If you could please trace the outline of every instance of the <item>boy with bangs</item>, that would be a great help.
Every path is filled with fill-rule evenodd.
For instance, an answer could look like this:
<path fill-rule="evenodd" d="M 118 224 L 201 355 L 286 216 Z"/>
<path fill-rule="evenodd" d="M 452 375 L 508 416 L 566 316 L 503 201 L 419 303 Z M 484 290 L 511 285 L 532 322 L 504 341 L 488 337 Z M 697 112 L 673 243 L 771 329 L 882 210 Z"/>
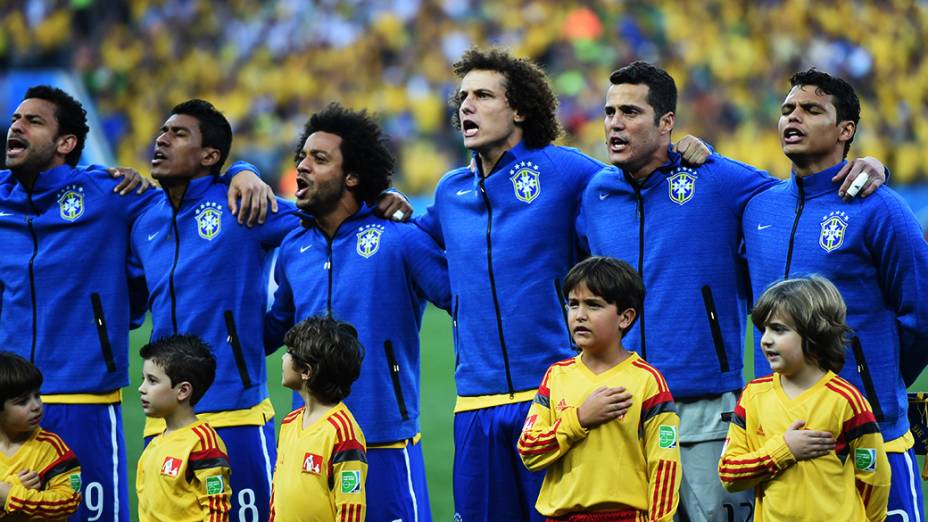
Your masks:
<path fill-rule="evenodd" d="M 39 520 L 63 520 L 77 510 L 80 504 L 81 474 L 77 458 L 71 449 L 56 435 L 39 427 L 43 414 L 43 405 L 39 391 L 44 378 L 35 366 L 21 357 L 8 352 L 0 352 L 0 518 Z"/>
<path fill-rule="evenodd" d="M 546 470 L 536 509 L 551 520 L 647 521 L 670 521 L 678 508 L 681 475 L 678 441 L 679 420 L 671 394 L 662 375 L 635 353 L 625 350 L 622 339 L 635 322 L 644 294 L 641 278 L 627 262 L 605 257 L 591 257 L 577 264 L 568 274 L 564 282 L 570 332 L 581 353 L 575 357 L 554 364 L 547 371 L 531 407 L 518 443 L 519 456 L 529 470 Z"/>
<path fill-rule="evenodd" d="M 270 522 L 329 521 L 362 521 L 366 519 L 367 473 L 368 468 L 365 437 L 355 418 L 343 401 L 349 394 L 353 383 L 360 375 L 364 351 L 355 328 L 350 323 L 338 321 L 328 316 L 314 316 L 297 324 L 286 333 L 284 340 L 287 349 L 282 358 L 282 385 L 299 393 L 304 405 L 284 417 L 280 430 L 270 509 Z"/>
<path fill-rule="evenodd" d="M 761 296 L 751 315 L 764 332 L 761 342 L 764 356 L 774 371 L 773 375 L 755 379 L 746 386 L 735 410 L 719 466 L 719 476 L 726 490 L 735 491 L 755 488 L 755 520 L 806 520 L 813 516 L 844 521 L 882 521 L 886 516 L 890 485 L 890 467 L 876 420 L 868 402 L 852 384 L 837 375 L 844 365 L 846 336 L 850 331 L 845 322 L 846 306 L 836 287 L 828 279 L 813 276 L 777 282 Z"/>
<path fill-rule="evenodd" d="M 136 486 L 138 494 L 140 522 L 175 521 L 228 521 L 231 508 L 230 466 L 225 444 L 216 431 L 207 422 L 197 418 L 193 408 L 207 391 L 215 377 L 216 361 L 207 345 L 200 338 L 190 335 L 173 335 L 148 344 L 139 351 L 143 362 L 143 381 L 139 388 L 142 406 L 147 417 L 164 419 L 166 427 L 164 432 L 154 437 L 144 450 L 138 462 Z"/>

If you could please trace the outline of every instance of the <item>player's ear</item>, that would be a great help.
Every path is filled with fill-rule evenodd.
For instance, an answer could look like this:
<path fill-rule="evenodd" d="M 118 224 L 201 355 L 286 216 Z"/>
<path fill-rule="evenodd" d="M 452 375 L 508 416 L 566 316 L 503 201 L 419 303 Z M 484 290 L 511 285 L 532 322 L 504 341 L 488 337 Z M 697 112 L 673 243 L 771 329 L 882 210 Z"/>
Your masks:
<path fill-rule="evenodd" d="M 192 395 L 193 388 L 190 382 L 184 381 L 175 386 L 177 401 L 182 402 L 190 399 Z"/>
<path fill-rule="evenodd" d="M 349 173 L 345 175 L 345 186 L 349 188 L 353 188 L 358 186 L 360 182 L 360 177 L 353 173 Z"/>
<path fill-rule="evenodd" d="M 627 330 L 634 321 L 637 314 L 634 308 L 627 308 L 619 313 L 619 320 L 618 327 L 623 331 Z"/>
<path fill-rule="evenodd" d="M 314 371 L 311 365 L 307 364 L 300 370 L 301 381 L 308 383 L 313 377 Z"/>

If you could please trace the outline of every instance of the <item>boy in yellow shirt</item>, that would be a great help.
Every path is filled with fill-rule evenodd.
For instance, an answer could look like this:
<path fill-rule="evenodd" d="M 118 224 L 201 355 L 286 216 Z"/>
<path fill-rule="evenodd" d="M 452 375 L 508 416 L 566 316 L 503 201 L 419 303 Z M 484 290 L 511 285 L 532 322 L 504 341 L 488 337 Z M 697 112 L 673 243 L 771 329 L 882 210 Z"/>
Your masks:
<path fill-rule="evenodd" d="M 42 375 L 34 365 L 17 355 L 7 352 L 0 352 L 0 520 L 9 516 L 13 520 L 64 520 L 80 507 L 81 476 L 79 463 L 74 453 L 58 436 L 39 427 L 43 414 L 43 406 L 39 391 L 43 381 Z"/>
<path fill-rule="evenodd" d="M 214 429 L 195 415 L 193 407 L 211 385 L 215 375 L 216 362 L 207 345 L 195 335 L 173 335 L 148 344 L 139 351 L 143 361 L 143 383 L 138 387 L 145 416 L 163 418 L 166 423 L 166 430 L 152 439 L 143 452 L 138 463 L 136 487 L 138 492 L 140 522 L 170 521 L 175 522 L 228 522 L 231 503 L 230 468 L 225 445 Z"/>
<path fill-rule="evenodd" d="M 529 470 L 547 469 L 535 508 L 542 514 L 559 520 L 634 521 L 670 521 L 678 507 L 681 472 L 677 437 L 679 420 L 671 394 L 661 373 L 622 345 L 622 337 L 634 324 L 643 299 L 643 283 L 637 272 L 624 261 L 603 257 L 590 257 L 573 267 L 564 281 L 564 290 L 568 297 L 568 323 L 573 340 L 582 352 L 576 357 L 556 363 L 548 369 L 530 409 L 518 443 L 518 449 L 523 462 Z"/>
<path fill-rule="evenodd" d="M 280 430 L 276 465 L 273 477 L 270 518 L 271 522 L 342 521 L 364 521 L 366 514 L 366 483 L 367 471 L 366 444 L 363 433 L 351 413 L 342 401 L 349 395 L 352 383 L 359 377 L 363 352 L 355 327 L 328 317 L 312 317 L 294 326 L 283 339 L 287 348 L 282 361 L 282 385 L 298 392 L 305 405 L 289 414 L 283 420 Z"/>
<path fill-rule="evenodd" d="M 876 420 L 868 402 L 854 386 L 837 375 L 844 365 L 846 336 L 849 330 L 845 322 L 846 306 L 836 287 L 827 279 L 814 276 L 781 281 L 767 289 L 754 307 L 752 318 L 763 332 L 761 346 L 774 374 L 756 379 L 747 384 L 735 410 L 719 465 L 719 476 L 726 489 L 733 491 L 755 488 L 755 521 L 830 520 L 846 522 L 880 521 L 885 520 L 890 486 L 890 467 Z"/>

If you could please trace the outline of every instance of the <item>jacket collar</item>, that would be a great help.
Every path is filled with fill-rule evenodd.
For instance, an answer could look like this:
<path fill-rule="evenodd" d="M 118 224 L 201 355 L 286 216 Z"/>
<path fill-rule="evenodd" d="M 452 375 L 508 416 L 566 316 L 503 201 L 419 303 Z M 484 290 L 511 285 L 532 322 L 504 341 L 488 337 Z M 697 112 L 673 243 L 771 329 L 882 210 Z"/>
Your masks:
<path fill-rule="evenodd" d="M 373 207 L 368 206 L 366 203 L 362 203 L 359 209 L 340 224 L 336 231 L 336 237 L 344 235 L 346 230 L 350 230 L 354 223 L 364 220 L 373 214 Z M 294 213 L 300 218 L 302 226 L 308 229 L 317 229 L 320 234 L 324 234 L 318 227 L 313 215 L 306 212 L 298 208 Z"/>
<path fill-rule="evenodd" d="M 533 150 L 538 150 L 528 148 L 523 139 L 512 148 L 504 152 L 488 176 L 503 169 L 507 165 L 527 155 Z M 475 177 L 480 178 L 480 162 L 478 153 L 473 150 L 471 154 L 472 160 L 472 166 L 471 170 Z"/>
<path fill-rule="evenodd" d="M 682 165 L 682 155 L 673 150 L 673 144 L 668 144 L 668 161 L 658 167 L 643 180 L 639 182 L 626 173 L 623 169 L 618 169 L 620 178 L 633 186 L 636 184 L 643 189 L 652 187 L 664 181 L 669 174 Z"/>
<path fill-rule="evenodd" d="M 805 197 L 813 197 L 828 193 L 832 193 L 837 194 L 838 185 L 831 181 L 834 176 L 847 163 L 846 160 L 824 170 L 805 177 L 800 177 L 793 171 L 788 182 L 789 192 L 798 196 L 801 184 Z"/>
<path fill-rule="evenodd" d="M 55 191 L 62 187 L 66 183 L 74 180 L 73 172 L 76 168 L 67 164 L 63 164 L 49 170 L 41 172 L 37 175 L 32 192 L 34 195 L 38 195 Z M 25 191 L 25 189 L 11 173 L 11 178 L 16 181 L 17 186 L 19 186 L 21 190 Z"/>

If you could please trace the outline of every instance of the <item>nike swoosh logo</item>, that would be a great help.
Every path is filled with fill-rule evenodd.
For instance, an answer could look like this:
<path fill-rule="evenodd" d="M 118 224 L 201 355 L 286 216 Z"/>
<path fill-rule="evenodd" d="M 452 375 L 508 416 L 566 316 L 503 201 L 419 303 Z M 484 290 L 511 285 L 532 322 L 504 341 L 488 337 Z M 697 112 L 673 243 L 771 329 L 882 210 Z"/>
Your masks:
<path fill-rule="evenodd" d="M 602 193 L 600 194 L 599 195 L 599 199 L 602 200 L 606 199 L 609 195 L 608 193 Z"/>
<path fill-rule="evenodd" d="M 757 230 L 759 231 L 764 230 L 771 227 L 772 226 L 771 224 L 765 225 L 758 224 L 757 226 Z"/>
<path fill-rule="evenodd" d="M 148 241 L 150 241 L 154 239 L 159 233 L 160 232 L 156 232 L 152 234 L 149 234 L 147 237 Z"/>
<path fill-rule="evenodd" d="M 311 243 L 310 245 L 301 246 L 300 249 L 300 253 L 302 253 L 311 248 L 312 247 Z"/>
<path fill-rule="evenodd" d="M 15 214 L 3 212 L 0 212 L 0 217 L 12 216 Z"/>
<path fill-rule="evenodd" d="M 456 192 L 456 195 L 459 196 L 472 192 L 472 189 L 467 189 L 469 190 L 460 190 Z"/>

